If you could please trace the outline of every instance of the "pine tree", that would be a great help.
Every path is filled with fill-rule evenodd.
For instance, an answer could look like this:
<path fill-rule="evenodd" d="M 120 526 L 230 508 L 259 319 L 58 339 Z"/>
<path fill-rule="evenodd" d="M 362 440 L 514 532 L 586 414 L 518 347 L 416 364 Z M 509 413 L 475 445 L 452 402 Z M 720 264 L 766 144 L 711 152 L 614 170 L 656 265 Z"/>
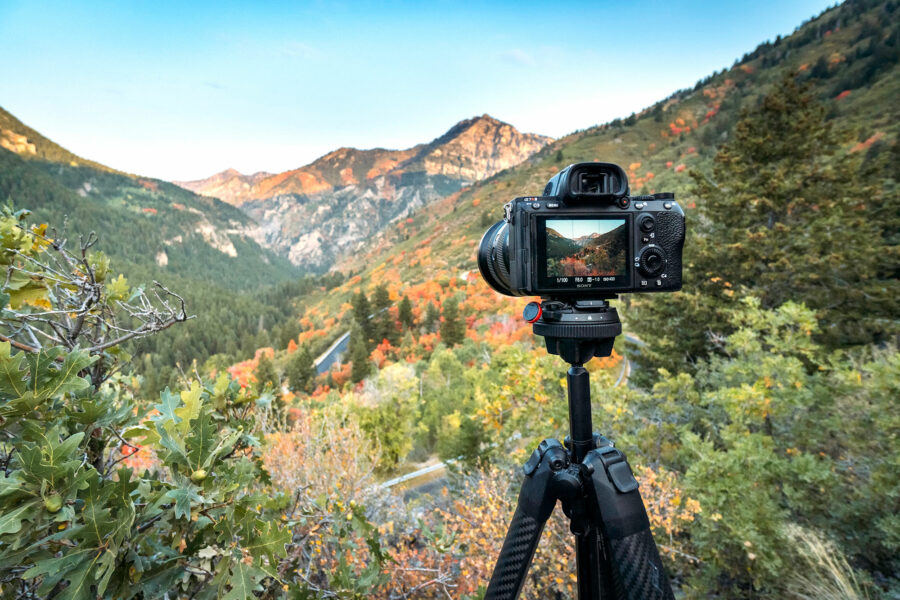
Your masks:
<path fill-rule="evenodd" d="M 441 340 L 448 346 L 453 346 L 460 343 L 464 340 L 466 327 L 464 322 L 460 316 L 458 302 L 455 297 L 452 296 L 445 301 L 443 308 L 443 319 L 441 323 L 440 330 Z"/>
<path fill-rule="evenodd" d="M 696 185 L 698 216 L 689 220 L 684 291 L 663 302 L 640 300 L 638 317 L 631 321 L 648 346 L 641 350 L 639 361 L 676 370 L 709 352 L 709 334 L 731 333 L 730 317 L 740 296 L 758 296 L 766 309 L 790 300 L 801 302 L 818 311 L 826 341 L 835 346 L 872 341 L 898 311 L 896 282 L 886 273 L 884 257 L 893 255 L 886 241 L 885 215 L 897 210 L 895 197 L 884 196 L 872 177 L 865 176 L 858 156 L 842 154 L 842 138 L 825 118 L 825 107 L 791 76 L 786 76 L 756 105 L 743 112 L 730 142 L 719 148 L 711 175 L 692 172 Z"/>
<path fill-rule="evenodd" d="M 386 309 L 391 306 L 390 294 L 386 284 L 380 284 L 375 289 L 373 301 L 373 311 L 376 312 Z"/>
<path fill-rule="evenodd" d="M 259 360 L 257 367 L 254 373 L 257 389 L 261 391 L 266 388 L 267 385 L 271 386 L 271 389 L 276 396 L 279 396 L 281 392 L 281 380 L 272 361 L 267 354 L 263 353 Z"/>
<path fill-rule="evenodd" d="M 437 308 L 433 302 L 429 301 L 427 305 L 422 325 L 426 333 L 433 333 L 440 318 L 440 315 Z"/>
<path fill-rule="evenodd" d="M 361 329 L 355 326 L 351 331 L 349 350 L 349 359 L 352 363 L 351 374 L 351 382 L 356 383 L 360 382 L 371 372 L 371 364 L 369 360 L 369 351 L 367 342 L 363 336 Z"/>
<path fill-rule="evenodd" d="M 392 304 L 388 288 L 383 284 L 376 287 L 373 300 L 373 309 L 374 315 L 372 319 L 372 325 L 374 341 L 376 345 L 385 340 L 395 346 L 400 343 L 400 330 L 396 321 L 390 310 Z"/>
<path fill-rule="evenodd" d="M 314 360 L 306 345 L 299 348 L 292 354 L 287 367 L 286 376 L 291 390 L 295 392 L 311 392 L 314 379 L 316 375 Z"/>
<path fill-rule="evenodd" d="M 405 331 L 414 327 L 414 320 L 411 303 L 408 297 L 404 295 L 399 305 L 398 312 L 398 318 Z"/>
<path fill-rule="evenodd" d="M 352 303 L 354 319 L 361 331 L 364 340 L 368 349 L 373 349 L 377 343 L 375 339 L 376 335 L 375 326 L 371 319 L 372 313 L 372 308 L 365 294 L 361 291 L 353 297 Z"/>

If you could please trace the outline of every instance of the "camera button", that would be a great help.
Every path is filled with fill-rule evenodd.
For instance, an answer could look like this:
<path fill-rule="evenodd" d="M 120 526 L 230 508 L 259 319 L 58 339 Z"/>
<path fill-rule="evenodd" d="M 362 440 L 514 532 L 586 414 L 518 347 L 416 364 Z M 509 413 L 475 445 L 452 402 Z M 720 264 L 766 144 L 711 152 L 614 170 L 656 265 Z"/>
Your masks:
<path fill-rule="evenodd" d="M 663 205 L 665 209 L 671 209 L 673 205 L 671 202 L 665 202 Z"/>
<path fill-rule="evenodd" d="M 636 209 L 642 209 L 647 205 L 643 202 L 638 202 L 634 205 Z"/>
<path fill-rule="evenodd" d="M 532 208 L 537 209 L 539 209 L 541 206 L 541 204 L 537 202 L 533 202 L 535 203 L 532 203 Z"/>
<path fill-rule="evenodd" d="M 548 202 L 545 206 L 549 209 L 555 209 L 559 207 L 559 203 L 557 202 Z"/>

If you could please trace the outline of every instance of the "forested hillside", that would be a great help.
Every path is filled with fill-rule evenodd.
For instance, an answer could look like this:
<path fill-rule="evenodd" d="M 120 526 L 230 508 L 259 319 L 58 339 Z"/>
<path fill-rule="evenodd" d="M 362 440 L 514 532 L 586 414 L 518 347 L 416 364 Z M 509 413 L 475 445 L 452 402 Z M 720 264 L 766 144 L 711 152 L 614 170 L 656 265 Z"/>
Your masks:
<path fill-rule="evenodd" d="M 193 325 L 179 308 L 176 276 L 165 290 L 124 281 L 89 249 L 81 254 L 73 236 L 64 248 L 36 216 L 6 210 L 0 219 L 1 259 L 7 271 L 0 349 L 0 412 L 6 439 L 0 447 L 0 585 L 4 596 L 70 598 L 481 598 L 512 513 L 523 463 L 540 440 L 569 433 L 563 361 L 546 353 L 520 316 L 525 300 L 500 297 L 479 278 L 474 257 L 477 242 L 513 196 L 539 194 L 548 178 L 569 163 L 600 159 L 626 167 L 633 192 L 673 191 L 687 213 L 684 290 L 673 294 L 633 295 L 616 303 L 633 343 L 618 339 L 612 356 L 589 362 L 595 425 L 629 455 L 672 585 L 683 598 L 895 598 L 900 592 L 899 357 L 900 182 L 896 96 L 900 88 L 900 3 L 864 0 L 844 3 L 801 25 L 791 36 L 764 43 L 729 67 L 629 117 L 574 133 L 551 144 L 527 160 L 398 221 L 330 276 L 281 284 L 258 295 L 265 309 L 242 304 L 236 353 L 256 350 L 237 363 L 222 323 L 206 324 L 197 351 L 222 354 L 189 366 L 191 347 L 178 337 Z M 548 523 L 522 598 L 575 598 L 575 559 L 566 521 L 558 510 Z M 312 357 L 349 330 L 351 342 L 341 365 L 317 375 Z M 153 361 L 160 352 L 181 353 L 183 372 L 161 376 Z M 116 341 L 124 333 L 157 351 L 131 358 Z M 397 484 L 390 479 L 425 465 L 437 468 L 424 479 Z M 197 313 L 225 314 L 229 299 L 197 305 Z"/>

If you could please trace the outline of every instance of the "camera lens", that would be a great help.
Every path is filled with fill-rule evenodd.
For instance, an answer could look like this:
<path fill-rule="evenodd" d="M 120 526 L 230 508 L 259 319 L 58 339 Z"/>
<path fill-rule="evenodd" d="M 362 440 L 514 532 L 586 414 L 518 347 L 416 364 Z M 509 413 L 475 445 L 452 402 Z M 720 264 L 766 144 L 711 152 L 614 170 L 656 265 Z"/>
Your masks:
<path fill-rule="evenodd" d="M 513 296 L 510 284 L 509 267 L 509 224 L 505 221 L 499 221 L 490 227 L 481 240 L 478 251 L 478 262 L 479 270 L 483 278 L 494 290 L 505 295 Z"/>

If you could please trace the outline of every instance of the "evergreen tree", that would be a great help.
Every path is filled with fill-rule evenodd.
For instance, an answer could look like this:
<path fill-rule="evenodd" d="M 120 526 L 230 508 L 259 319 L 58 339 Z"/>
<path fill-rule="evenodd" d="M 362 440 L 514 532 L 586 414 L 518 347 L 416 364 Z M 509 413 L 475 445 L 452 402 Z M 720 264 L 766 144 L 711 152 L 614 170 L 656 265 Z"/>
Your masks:
<path fill-rule="evenodd" d="M 272 361 L 267 354 L 263 353 L 260 357 L 257 367 L 254 373 L 257 388 L 260 392 L 269 384 L 273 392 L 278 397 L 281 392 L 281 381 L 279 376 Z"/>
<path fill-rule="evenodd" d="M 825 107 L 791 76 L 784 77 L 756 106 L 744 111 L 732 138 L 717 154 L 711 176 L 694 172 L 699 217 L 690 220 L 685 255 L 685 290 L 663 302 L 640 300 L 638 318 L 631 320 L 648 346 L 641 350 L 639 361 L 678 370 L 709 351 L 709 334 L 729 334 L 733 329 L 728 320 L 737 299 L 748 294 L 760 298 L 764 308 L 776 307 L 791 299 L 817 310 L 823 326 L 823 339 L 833 346 L 867 342 L 884 333 L 898 309 L 896 280 L 890 279 L 890 257 L 895 255 L 886 239 L 886 215 L 897 214 L 896 197 L 887 196 L 862 170 L 858 156 L 842 154 L 841 137 L 825 118 Z"/>
<path fill-rule="evenodd" d="M 400 343 L 400 330 L 394 316 L 390 311 L 391 303 L 390 294 L 388 289 L 384 284 L 380 284 L 375 290 L 373 301 L 373 307 L 374 315 L 372 319 L 373 323 L 373 327 L 374 341 L 376 345 L 385 340 L 395 346 Z"/>
<path fill-rule="evenodd" d="M 361 291 L 353 297 L 352 305 L 354 318 L 361 331 L 363 339 L 370 350 L 377 345 L 375 338 L 376 334 L 375 329 L 375 325 L 372 321 L 372 308 L 365 294 Z"/>
<path fill-rule="evenodd" d="M 408 297 L 404 295 L 399 305 L 398 316 L 400 323 L 406 331 L 414 327 L 414 320 L 411 303 Z"/>
<path fill-rule="evenodd" d="M 289 360 L 287 368 L 286 375 L 291 390 L 295 392 L 304 392 L 308 393 L 312 391 L 313 382 L 316 375 L 314 360 L 307 346 L 303 345 L 296 350 Z"/>
<path fill-rule="evenodd" d="M 461 317 L 459 310 L 458 301 L 452 296 L 445 301 L 443 309 L 443 317 L 440 328 L 441 340 L 448 346 L 453 346 L 460 343 L 464 340 L 466 328 L 465 323 Z"/>
<path fill-rule="evenodd" d="M 380 284 L 375 289 L 373 301 L 373 311 L 376 312 L 386 309 L 391 306 L 390 294 L 386 284 Z"/>
<path fill-rule="evenodd" d="M 426 333 L 433 333 L 440 318 L 440 315 L 437 308 L 433 302 L 429 301 L 427 305 L 422 325 Z"/>
<path fill-rule="evenodd" d="M 351 374 L 351 382 L 356 383 L 360 382 L 371 372 L 371 364 L 368 357 L 370 353 L 367 342 L 360 327 L 355 327 L 351 330 L 349 350 L 349 359 L 352 363 Z"/>

